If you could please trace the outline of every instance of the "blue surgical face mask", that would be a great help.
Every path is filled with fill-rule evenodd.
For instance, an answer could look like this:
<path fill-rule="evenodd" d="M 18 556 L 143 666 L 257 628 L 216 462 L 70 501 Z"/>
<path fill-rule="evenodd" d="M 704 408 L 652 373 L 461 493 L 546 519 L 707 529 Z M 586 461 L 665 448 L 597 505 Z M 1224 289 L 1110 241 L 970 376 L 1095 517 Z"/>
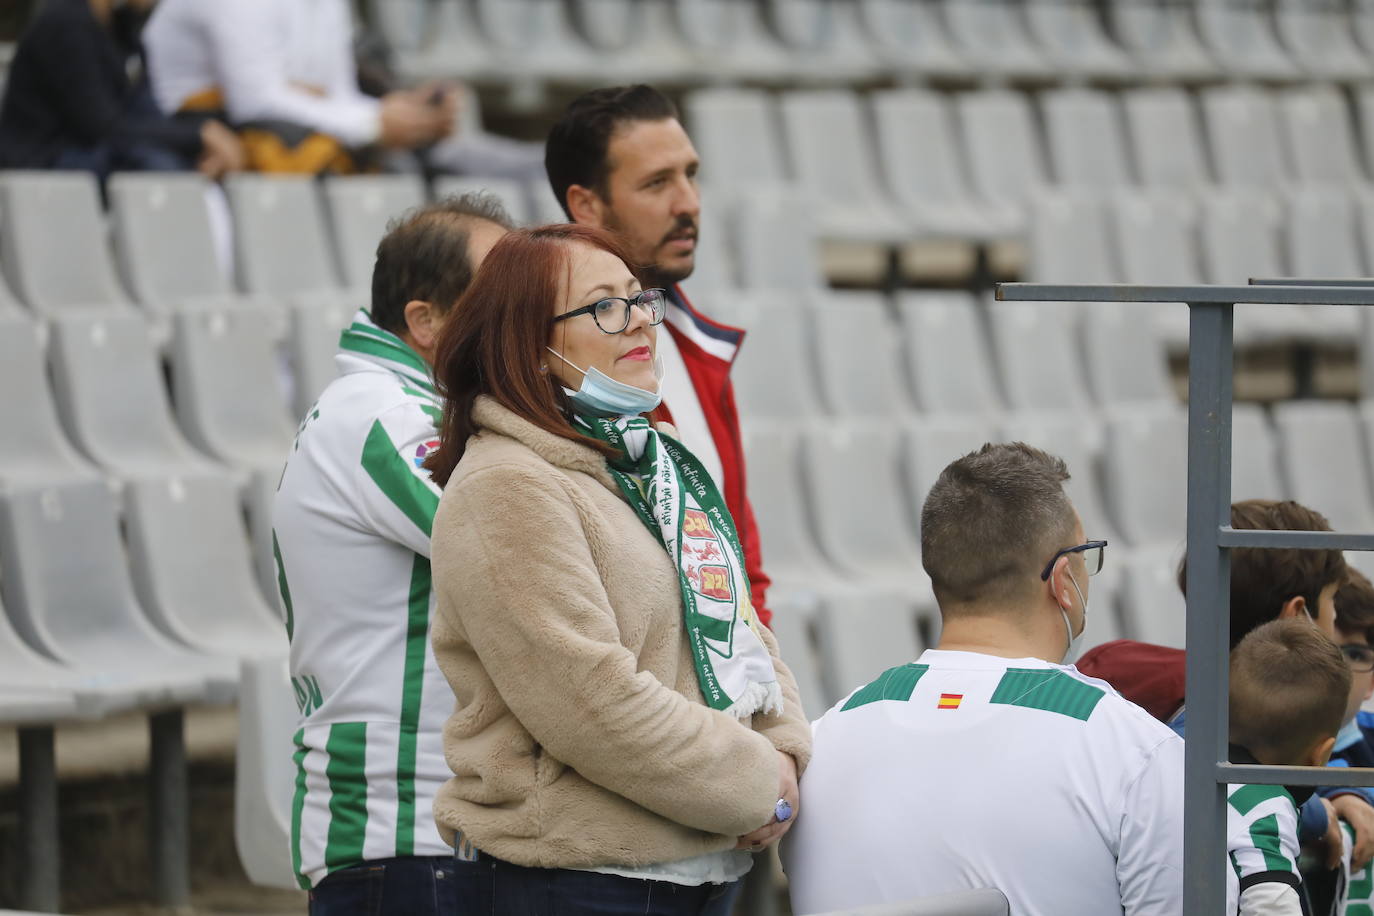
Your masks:
<path fill-rule="evenodd" d="M 1342 751 L 1360 741 L 1364 740 L 1364 734 L 1358 723 L 1358 715 L 1345 724 L 1336 736 L 1333 752 Z"/>
<path fill-rule="evenodd" d="M 575 365 L 549 346 L 545 348 L 565 363 L 583 374 L 582 381 L 577 391 L 565 390 L 573 403 L 580 411 L 603 417 L 633 416 L 650 411 L 658 407 L 662 400 L 660 392 L 652 392 L 614 380 L 596 368 L 584 369 Z M 661 379 L 661 363 L 655 360 L 655 374 Z"/>

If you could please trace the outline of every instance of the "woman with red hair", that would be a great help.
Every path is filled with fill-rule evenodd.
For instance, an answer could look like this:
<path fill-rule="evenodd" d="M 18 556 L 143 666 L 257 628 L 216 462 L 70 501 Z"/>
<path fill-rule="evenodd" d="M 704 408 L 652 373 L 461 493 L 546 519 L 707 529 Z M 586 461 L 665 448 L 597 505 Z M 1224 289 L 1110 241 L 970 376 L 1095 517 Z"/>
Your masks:
<path fill-rule="evenodd" d="M 809 756 L 810 734 L 793 679 L 753 609 L 739 540 L 720 490 L 671 430 L 645 418 L 659 404 L 655 333 L 666 308 L 663 290 L 643 289 L 620 244 L 600 229 L 561 225 L 511 232 L 495 245 L 443 330 L 436 357 L 436 380 L 446 400 L 439 449 L 427 463 L 445 492 L 431 533 L 436 607 L 432 649 L 458 700 L 445 730 L 445 754 L 454 775 L 440 791 L 434 807 L 441 831 L 455 843 L 460 909 L 523 916 L 544 913 L 728 914 L 735 886 L 752 862 L 749 854 L 781 838 L 798 810 L 797 776 Z"/>

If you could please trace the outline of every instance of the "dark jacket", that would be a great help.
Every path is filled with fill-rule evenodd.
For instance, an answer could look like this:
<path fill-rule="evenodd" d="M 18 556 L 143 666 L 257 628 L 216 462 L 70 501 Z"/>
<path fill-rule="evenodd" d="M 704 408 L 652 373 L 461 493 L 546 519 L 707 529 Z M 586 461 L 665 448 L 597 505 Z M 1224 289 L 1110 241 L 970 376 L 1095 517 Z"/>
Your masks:
<path fill-rule="evenodd" d="M 117 165 L 126 152 L 142 147 L 157 148 L 181 156 L 189 166 L 201 150 L 199 124 L 171 119 L 158 112 L 143 81 L 130 78 L 129 63 L 142 63 L 135 19 L 124 10 L 117 11 L 107 27 L 96 19 L 87 0 L 46 0 L 34 15 L 20 40 L 9 70 L 4 99 L 0 106 L 0 168 L 50 168 L 63 151 L 107 149 Z"/>

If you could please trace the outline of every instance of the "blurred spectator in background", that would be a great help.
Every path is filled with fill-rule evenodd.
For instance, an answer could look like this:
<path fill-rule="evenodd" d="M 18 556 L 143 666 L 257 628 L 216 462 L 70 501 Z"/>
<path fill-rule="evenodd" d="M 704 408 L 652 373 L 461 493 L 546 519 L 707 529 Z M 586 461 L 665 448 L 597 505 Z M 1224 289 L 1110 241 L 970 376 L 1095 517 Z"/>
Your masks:
<path fill-rule="evenodd" d="M 358 150 L 375 145 L 395 149 L 413 149 L 434 143 L 454 130 L 458 97 L 452 88 L 429 87 L 372 98 L 360 92 L 352 51 L 352 24 L 347 0 L 165 0 L 150 19 L 146 35 L 153 92 L 161 110 L 171 113 L 222 112 L 241 133 L 254 170 L 284 172 L 352 172 L 358 167 Z"/>
<path fill-rule="evenodd" d="M 19 42 L 10 70 L 0 114 L 0 168 L 92 170 L 103 177 L 116 170 L 173 170 L 197 168 L 211 179 L 244 166 L 243 148 L 236 137 L 222 122 L 206 117 L 182 120 L 166 118 L 155 106 L 145 76 L 138 30 L 155 0 L 46 0 L 34 15 Z"/>
<path fill-rule="evenodd" d="M 221 113 L 241 134 L 253 170 L 302 173 L 345 173 L 395 164 L 395 153 L 421 152 L 431 170 L 524 176 L 538 173 L 539 147 L 456 129 L 463 89 L 455 84 L 433 83 L 410 89 L 395 89 L 375 98 L 361 91 L 353 49 L 353 27 L 348 0 L 161 0 L 148 25 L 146 38 L 152 87 L 158 105 L 165 113 Z"/>

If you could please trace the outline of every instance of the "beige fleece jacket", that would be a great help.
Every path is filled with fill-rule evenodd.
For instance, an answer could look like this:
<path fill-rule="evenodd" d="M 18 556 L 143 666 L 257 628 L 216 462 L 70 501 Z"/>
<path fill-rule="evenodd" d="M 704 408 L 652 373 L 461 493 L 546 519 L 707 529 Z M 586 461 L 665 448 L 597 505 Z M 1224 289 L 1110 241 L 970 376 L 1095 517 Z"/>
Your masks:
<path fill-rule="evenodd" d="M 746 724 L 704 705 L 685 635 L 678 579 L 671 559 L 621 496 L 601 454 L 540 430 L 486 397 L 473 408 L 478 428 L 443 495 L 432 529 L 432 563 L 437 607 L 431 630 L 435 658 L 456 694 L 456 707 L 444 730 L 445 755 L 454 775 L 439 791 L 433 808 L 440 831 L 451 844 L 456 829 L 486 854 L 521 865 L 542 867 L 635 866 L 676 860 L 733 847 L 736 838 L 770 822 L 778 792 L 777 748 L 794 756 L 800 773 L 810 757 L 810 732 L 791 673 L 777 659 L 777 642 L 764 631 L 784 695 L 783 715 L 756 715 Z"/>

